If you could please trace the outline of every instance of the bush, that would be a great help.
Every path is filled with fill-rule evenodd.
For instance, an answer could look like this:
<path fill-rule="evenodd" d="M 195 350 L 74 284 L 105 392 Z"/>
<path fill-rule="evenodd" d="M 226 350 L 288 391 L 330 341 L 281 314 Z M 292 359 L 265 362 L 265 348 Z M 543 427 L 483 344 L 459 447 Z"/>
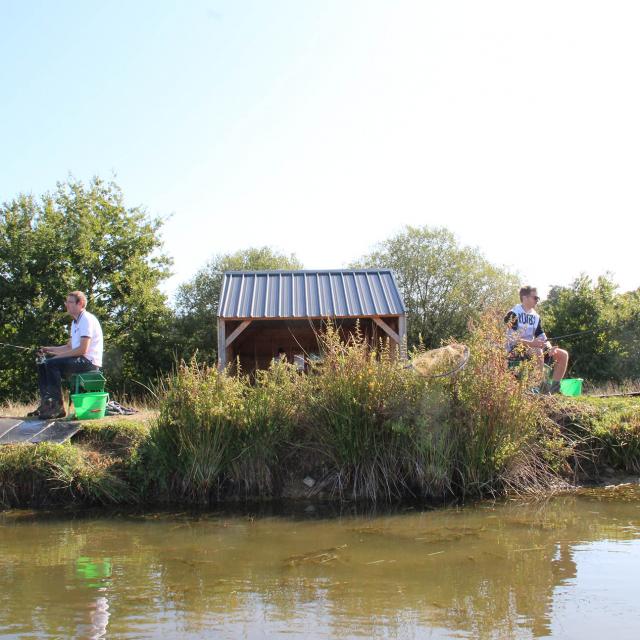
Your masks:
<path fill-rule="evenodd" d="M 159 414 L 147 444 L 142 447 L 138 468 L 151 496 L 205 503 L 222 496 L 259 497 L 279 495 L 282 479 L 311 476 L 319 480 L 313 490 L 344 498 L 377 500 L 414 496 L 443 497 L 449 494 L 478 495 L 550 485 L 565 462 L 558 432 L 544 415 L 544 404 L 528 393 L 532 371 L 526 365 L 518 377 L 507 371 L 502 322 L 494 317 L 485 317 L 474 330 L 470 344 L 472 355 L 467 368 L 451 378 L 427 378 L 410 369 L 385 344 L 373 349 L 358 331 L 345 342 L 331 326 L 320 338 L 323 358 L 301 377 L 290 364 L 274 362 L 269 370 L 258 372 L 252 380 L 241 374 L 234 375 L 192 362 L 181 366 L 166 381 Z"/>
<path fill-rule="evenodd" d="M 167 379 L 158 419 L 150 434 L 150 445 L 145 455 L 155 460 L 157 489 L 174 497 L 186 498 L 195 502 L 208 503 L 219 491 L 226 480 L 230 489 L 243 494 L 263 495 L 270 492 L 283 443 L 289 438 L 294 423 L 298 382 L 294 368 L 284 363 L 276 364 L 268 371 L 259 372 L 253 385 L 243 374 L 233 376 L 208 366 L 199 365 L 194 361 L 179 367 L 175 374 Z"/>
<path fill-rule="evenodd" d="M 501 313 L 491 312 L 481 318 L 471 333 L 469 345 L 471 354 L 469 365 L 449 383 L 452 408 L 450 427 L 456 442 L 455 454 L 456 482 L 458 491 L 464 494 L 472 493 L 477 494 L 492 493 L 509 488 L 519 490 L 553 482 L 556 477 L 551 468 L 559 461 L 549 460 L 550 450 L 544 443 L 555 434 L 553 427 L 544 414 L 543 405 L 529 390 L 533 386 L 536 376 L 533 363 L 523 363 L 517 376 L 507 369 L 504 330 Z"/>
<path fill-rule="evenodd" d="M 344 344 L 332 327 L 321 338 L 323 358 L 306 380 L 304 423 L 304 436 L 306 448 L 311 450 L 324 477 L 321 486 L 342 497 L 375 499 L 380 496 L 391 497 L 406 495 L 415 481 L 415 469 L 422 466 L 416 442 L 426 443 L 419 433 L 426 428 L 424 408 L 424 380 L 405 368 L 406 363 L 396 357 L 387 346 L 372 350 L 359 332 Z"/>
<path fill-rule="evenodd" d="M 259 497 L 272 495 L 286 468 L 284 458 L 293 448 L 291 438 L 304 404 L 302 380 L 293 365 L 283 362 L 274 361 L 269 369 L 257 372 L 254 383 L 250 384 L 248 379 L 244 378 L 243 409 L 242 419 L 236 434 L 239 446 L 239 453 L 232 461 L 226 474 L 236 493 L 245 496 Z"/>

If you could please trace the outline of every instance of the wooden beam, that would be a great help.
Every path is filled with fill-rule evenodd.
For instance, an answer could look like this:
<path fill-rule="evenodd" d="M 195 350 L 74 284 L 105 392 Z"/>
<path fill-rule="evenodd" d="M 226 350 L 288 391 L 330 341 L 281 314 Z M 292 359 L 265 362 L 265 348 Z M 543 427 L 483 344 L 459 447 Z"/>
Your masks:
<path fill-rule="evenodd" d="M 228 348 L 237 337 L 251 324 L 252 320 L 245 320 L 234 330 L 226 340 L 225 345 Z"/>
<path fill-rule="evenodd" d="M 401 358 L 407 360 L 407 320 L 406 315 L 399 316 L 399 331 L 398 331 L 401 342 L 400 343 L 400 348 Z"/>
<path fill-rule="evenodd" d="M 399 347 L 401 346 L 401 339 L 399 335 L 385 322 L 381 318 L 377 317 L 371 317 L 377 325 L 382 328 L 385 333 L 390 336 L 392 340 L 394 340 Z"/>
<path fill-rule="evenodd" d="M 225 339 L 225 320 L 222 318 L 218 318 L 217 324 L 218 342 L 218 366 L 219 370 L 223 370 L 226 366 L 227 362 L 226 354 Z"/>

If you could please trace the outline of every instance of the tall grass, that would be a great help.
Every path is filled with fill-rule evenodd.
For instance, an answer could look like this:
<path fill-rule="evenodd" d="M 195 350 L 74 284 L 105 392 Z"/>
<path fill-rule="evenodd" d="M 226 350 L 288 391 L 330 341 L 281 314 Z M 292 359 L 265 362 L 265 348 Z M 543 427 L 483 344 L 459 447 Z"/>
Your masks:
<path fill-rule="evenodd" d="M 385 343 L 372 347 L 358 331 L 345 342 L 331 326 L 319 337 L 322 356 L 307 375 L 299 375 L 291 365 L 277 362 L 251 379 L 241 373 L 232 374 L 194 363 L 182 364 L 163 386 L 159 415 L 139 462 L 153 496 L 205 503 L 222 496 L 257 497 L 279 495 L 283 481 L 311 476 L 316 480 L 314 491 L 350 499 L 391 499 L 410 496 L 440 497 L 452 494 L 483 494 L 551 485 L 561 466 L 562 448 L 547 446 L 557 436 L 544 413 L 543 403 L 528 393 L 533 372 L 525 366 L 518 377 L 507 371 L 502 322 L 487 316 L 474 329 L 469 344 L 472 356 L 466 369 L 449 378 L 428 379 L 411 370 Z"/>
<path fill-rule="evenodd" d="M 427 465 L 422 457 L 429 448 L 426 435 L 429 413 L 426 409 L 424 380 L 406 368 L 405 363 L 384 343 L 374 350 L 358 331 L 345 344 L 331 327 L 320 337 L 323 357 L 305 381 L 304 436 L 306 447 L 314 453 L 316 472 L 322 475 L 319 487 L 342 497 L 375 499 L 379 497 L 390 498 L 408 494 L 428 476 Z"/>
<path fill-rule="evenodd" d="M 292 438 L 304 404 L 304 385 L 295 367 L 285 362 L 274 361 L 268 370 L 258 371 L 252 385 L 247 378 L 242 379 L 243 387 L 243 404 L 242 421 L 236 430 L 237 448 L 239 452 L 231 461 L 226 475 L 232 494 L 253 497 L 273 496 L 285 473 L 287 462 L 295 452 Z"/>
<path fill-rule="evenodd" d="M 478 494 L 501 492 L 508 488 L 518 490 L 547 487 L 556 481 L 559 462 L 555 457 L 563 452 L 548 446 L 548 440 L 557 435 L 555 427 L 546 416 L 543 403 L 530 392 L 538 376 L 533 363 L 523 363 L 517 375 L 507 369 L 504 342 L 504 329 L 500 314 L 487 313 L 477 324 L 471 333 L 469 341 L 471 356 L 467 367 L 449 382 L 452 408 L 450 423 L 456 444 L 455 457 L 455 479 L 458 492 Z"/>
<path fill-rule="evenodd" d="M 159 416 L 151 432 L 146 457 L 153 462 L 157 491 L 164 492 L 171 498 L 184 498 L 204 504 L 218 496 L 223 489 L 237 494 L 262 496 L 272 492 L 280 454 L 284 443 L 288 440 L 293 427 L 297 404 L 298 382 L 294 367 L 277 362 L 267 371 L 259 372 L 253 384 L 243 374 L 231 375 L 211 367 L 192 362 L 181 364 L 174 375 L 168 378 L 163 392 Z"/>
<path fill-rule="evenodd" d="M 64 444 L 41 443 L 37 445 L 21 444 L 5 445 L 0 448 L 0 507 L 79 503 L 86 504 L 111 504 L 129 502 L 134 499 L 134 493 L 126 481 L 111 471 L 109 459 L 93 456 L 68 443 Z"/>

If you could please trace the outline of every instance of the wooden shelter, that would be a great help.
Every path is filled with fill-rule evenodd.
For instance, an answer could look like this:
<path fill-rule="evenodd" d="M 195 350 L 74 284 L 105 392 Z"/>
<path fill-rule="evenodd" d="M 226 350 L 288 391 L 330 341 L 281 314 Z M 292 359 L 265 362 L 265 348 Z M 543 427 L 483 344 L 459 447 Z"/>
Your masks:
<path fill-rule="evenodd" d="M 389 339 L 403 356 L 406 343 L 406 311 L 392 271 L 383 269 L 374 270 L 296 271 L 242 271 L 225 273 L 220 298 L 218 317 L 218 363 L 221 368 L 238 358 L 244 372 L 267 368 L 273 358 L 282 357 L 304 369 L 307 361 L 319 352 L 317 336 L 329 320 L 345 335 L 356 330 L 357 323 L 364 337 L 376 343 L 380 337 Z"/>

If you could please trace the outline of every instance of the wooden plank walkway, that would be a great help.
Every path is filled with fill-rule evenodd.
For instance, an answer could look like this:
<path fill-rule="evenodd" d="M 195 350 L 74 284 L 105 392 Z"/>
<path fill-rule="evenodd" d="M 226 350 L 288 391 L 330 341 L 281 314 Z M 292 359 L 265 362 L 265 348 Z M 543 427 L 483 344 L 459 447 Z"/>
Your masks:
<path fill-rule="evenodd" d="M 62 443 L 80 431 L 82 427 L 78 422 L 69 422 L 49 420 L 25 420 L 21 418 L 5 418 L 0 418 L 0 445 L 18 443 L 34 443 L 45 442 Z"/>

